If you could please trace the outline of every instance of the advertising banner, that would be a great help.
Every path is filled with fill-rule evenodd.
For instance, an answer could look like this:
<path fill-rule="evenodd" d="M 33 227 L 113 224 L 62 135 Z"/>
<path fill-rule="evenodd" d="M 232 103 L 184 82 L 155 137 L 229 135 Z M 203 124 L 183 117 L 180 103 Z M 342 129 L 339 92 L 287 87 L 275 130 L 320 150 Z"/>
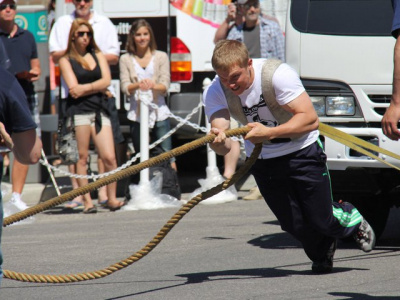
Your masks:
<path fill-rule="evenodd" d="M 15 21 L 18 26 L 26 30 L 29 30 L 33 35 L 35 39 L 36 43 L 44 43 L 48 41 L 47 22 L 47 13 L 45 9 L 41 10 L 26 12 L 18 12 L 15 18 Z"/>

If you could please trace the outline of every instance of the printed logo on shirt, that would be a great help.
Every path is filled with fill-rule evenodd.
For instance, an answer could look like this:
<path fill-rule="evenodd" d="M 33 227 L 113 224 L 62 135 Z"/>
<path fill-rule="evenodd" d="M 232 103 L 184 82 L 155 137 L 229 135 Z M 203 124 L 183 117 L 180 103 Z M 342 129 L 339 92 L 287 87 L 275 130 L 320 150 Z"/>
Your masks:
<path fill-rule="evenodd" d="M 265 102 L 262 93 L 260 96 L 260 100 L 257 105 L 253 106 L 249 108 L 247 107 L 243 107 L 243 110 L 246 117 L 249 121 L 250 122 L 258 122 L 262 124 L 267 127 L 274 127 L 278 126 L 278 122 L 275 120 L 264 119 L 259 115 L 260 110 L 264 110 L 265 112 L 269 111 Z"/>

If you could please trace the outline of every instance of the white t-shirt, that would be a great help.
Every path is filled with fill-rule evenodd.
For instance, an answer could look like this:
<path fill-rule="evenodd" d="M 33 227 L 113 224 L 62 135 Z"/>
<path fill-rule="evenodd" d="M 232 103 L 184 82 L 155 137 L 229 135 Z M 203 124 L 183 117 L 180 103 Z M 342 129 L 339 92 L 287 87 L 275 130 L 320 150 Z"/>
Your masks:
<path fill-rule="evenodd" d="M 116 28 L 110 20 L 110 19 L 105 16 L 100 15 L 94 11 L 92 11 L 92 17 L 89 22 L 93 28 L 95 41 L 103 54 L 111 54 L 119 56 L 120 52 L 120 47 Z M 66 50 L 68 45 L 68 39 L 71 26 L 75 18 L 75 11 L 69 15 L 61 16 L 54 24 L 49 37 L 49 53 L 59 51 Z M 65 98 L 68 94 L 68 89 L 63 81 L 62 97 Z M 111 85 L 109 89 L 115 96 L 115 91 Z"/>
<path fill-rule="evenodd" d="M 268 127 L 275 127 L 280 124 L 273 116 L 262 97 L 261 78 L 262 66 L 266 59 L 253 59 L 253 65 L 255 77 L 251 86 L 240 95 L 239 95 L 245 116 L 247 117 L 248 122 L 259 122 Z M 273 76 L 272 80 L 275 91 L 277 101 L 280 105 L 284 105 L 292 101 L 305 91 L 297 73 L 288 65 L 284 63 L 278 67 Z M 318 129 L 286 143 L 264 144 L 259 159 L 265 159 L 282 156 L 300 150 L 316 141 L 319 134 Z M 221 86 L 219 77 L 217 75 L 203 94 L 203 100 L 205 107 L 205 112 L 209 120 L 214 113 L 223 109 L 228 109 L 227 101 Z M 245 143 L 246 155 L 250 156 L 254 148 L 254 144 L 246 140 Z"/>

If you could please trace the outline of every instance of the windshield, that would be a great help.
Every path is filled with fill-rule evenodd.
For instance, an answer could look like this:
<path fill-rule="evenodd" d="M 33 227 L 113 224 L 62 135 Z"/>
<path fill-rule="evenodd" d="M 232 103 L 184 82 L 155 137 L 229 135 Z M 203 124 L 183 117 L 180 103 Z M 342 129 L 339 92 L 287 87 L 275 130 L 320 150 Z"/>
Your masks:
<path fill-rule="evenodd" d="M 301 32 L 330 35 L 372 36 L 390 36 L 393 16 L 393 12 L 391 0 L 292 0 L 291 7 L 291 14 L 290 19 L 294 28 Z"/>

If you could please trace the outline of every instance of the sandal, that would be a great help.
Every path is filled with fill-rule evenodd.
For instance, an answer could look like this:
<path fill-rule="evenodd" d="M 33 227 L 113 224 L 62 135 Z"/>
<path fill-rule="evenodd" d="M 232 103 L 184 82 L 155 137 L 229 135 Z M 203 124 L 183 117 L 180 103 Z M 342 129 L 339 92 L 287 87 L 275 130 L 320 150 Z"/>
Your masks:
<path fill-rule="evenodd" d="M 104 200 L 98 200 L 98 204 L 102 207 L 106 207 L 108 200 L 108 199 Z"/>
<path fill-rule="evenodd" d="M 83 210 L 84 215 L 85 214 L 88 214 L 97 213 L 97 209 L 96 206 L 93 206 L 93 207 L 86 209 Z"/>
<path fill-rule="evenodd" d="M 83 203 L 77 200 L 73 200 L 68 202 L 67 202 L 64 207 L 66 209 L 72 209 L 81 208 L 83 207 Z"/>
<path fill-rule="evenodd" d="M 126 205 L 126 203 L 121 201 L 117 201 L 120 203 L 117 206 L 113 207 L 114 206 L 109 206 L 108 201 L 107 201 L 104 206 L 104 208 L 108 209 L 113 212 L 118 210 L 125 205 Z"/>

